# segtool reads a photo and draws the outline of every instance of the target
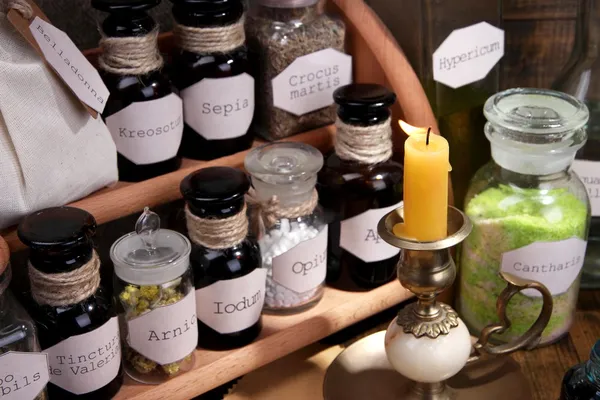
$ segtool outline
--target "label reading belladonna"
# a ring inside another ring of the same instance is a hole
[[[326,107],[333,104],[333,92],[339,87],[352,83],[352,57],[336,50],[329,48],[312,53],[298,58],[272,80],[274,106],[298,116]]]

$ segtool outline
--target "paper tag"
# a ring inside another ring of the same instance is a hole
[[[103,325],[94,331],[79,335],[73,336],[43,351],[48,355],[50,382],[70,392],[78,395],[88,393],[103,387],[112,381],[118,374],[121,363],[121,353],[118,322],[117,317],[113,317]]]
[[[48,363],[47,354],[37,353],[13,352],[11,351],[0,355],[0,399],[5,400],[33,400],[43,391],[49,380]]]
[[[159,99],[142,102],[135,102],[118,112],[106,118],[106,124],[113,138],[119,153],[132,162],[138,165],[152,164],[170,159],[176,156],[182,139],[183,127],[182,100],[174,93]]]
[[[238,332],[255,324],[260,317],[263,308],[266,282],[266,269],[257,267],[254,271],[240,278],[215,282],[207,287],[196,290],[196,309],[198,319],[213,329],[222,334]]]
[[[334,49],[330,48],[322,50],[297,58],[284,70],[272,80],[274,106],[298,116],[326,107],[333,104],[333,93],[337,88],[352,83],[352,57]]]
[[[326,276],[327,264],[327,246],[328,228],[326,225],[317,236],[312,239],[302,242],[288,251],[272,259],[273,277],[274,280],[285,287],[299,293],[303,293],[315,288],[324,282]]]
[[[185,122],[195,131],[207,140],[219,140],[240,137],[247,133],[253,118],[255,105],[255,88],[254,79],[249,74],[245,73],[234,77],[213,79],[208,77],[180,92],[184,102],[184,114]]]
[[[128,321],[128,335],[127,342],[132,348],[145,357],[162,365],[180,361],[194,351],[197,345],[198,337],[195,296],[195,291],[191,290],[182,300],[174,304],[157,308],[140,316]]]
[[[502,255],[501,270],[526,279],[537,281],[545,285],[553,295],[565,293],[578,276],[583,264],[587,242],[579,238],[574,237],[566,240],[553,242],[536,242],[518,249],[507,252]],[[542,297],[538,290],[528,289],[520,292],[531,297]]]
[[[591,204],[591,208],[592,216],[600,216],[600,162],[581,160],[575,160],[572,165],[572,168],[582,181],[584,184],[588,192],[588,196]]]
[[[485,78],[492,69],[504,55],[504,31],[485,22],[481,22],[467,27],[455,30],[449,35],[433,54],[433,70],[434,80],[455,89]]]
[[[397,204],[389,207],[370,210],[341,222],[340,243],[340,247],[357,257],[365,262],[375,262],[385,260],[395,256],[399,254],[399,249],[386,243],[379,235],[377,231],[377,226],[380,220],[383,216],[399,207],[403,202]]]

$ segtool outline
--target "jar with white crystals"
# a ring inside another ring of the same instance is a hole
[[[252,221],[259,239],[263,265],[267,270],[267,280],[265,302],[265,310],[275,313],[293,313],[305,310],[317,304],[323,295],[327,258],[327,226],[324,221],[315,188],[317,174],[323,164],[323,158],[320,152],[312,146],[300,143],[273,143],[256,148],[249,153],[245,160],[245,168],[251,174],[253,190],[252,197]]]

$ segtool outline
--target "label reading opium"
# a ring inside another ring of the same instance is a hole
[[[586,187],[591,205],[592,216],[600,216],[600,162],[581,160],[575,160],[572,166],[573,170],[575,171]]]
[[[181,91],[184,104],[184,114],[185,122],[196,132],[208,140],[219,140],[240,137],[247,133],[253,118],[255,106],[255,85],[253,77],[245,73],[234,77],[212,79],[206,78],[195,84]]]
[[[94,331],[79,335],[73,336],[43,351],[48,355],[50,382],[72,393],[80,395],[99,389],[111,382],[118,374],[121,363],[121,352],[118,321],[117,317],[113,317],[103,325]]]
[[[281,285],[298,293],[304,293],[317,287],[324,282],[326,276],[327,264],[327,242],[328,228],[326,225],[317,236],[312,239],[302,242],[288,251],[274,258],[272,262],[273,274],[273,279]]]
[[[255,324],[260,317],[264,302],[266,279],[266,268],[256,268],[255,270],[244,276],[235,279],[218,281],[206,287],[196,290],[196,310],[198,319],[216,331],[223,334],[241,331]]]
[[[142,102],[135,102],[118,112],[106,118],[106,124],[113,138],[119,153],[135,164],[142,165],[160,162],[175,157],[181,142],[183,130],[183,118],[182,101],[175,93],[159,99]]]
[[[46,354],[40,353],[36,353],[14,352],[10,351],[0,356],[0,399],[5,400],[33,400],[42,392],[49,380],[48,361]]]
[[[156,308],[149,312],[128,321],[128,333],[127,342],[132,348],[145,357],[162,365],[179,361],[192,353],[197,344],[198,336],[195,295],[195,291],[191,290],[181,301],[174,304]]]
[[[326,107],[333,104],[333,92],[339,87],[352,83],[352,57],[339,51],[329,48],[299,57],[277,76],[272,81],[274,106],[298,116]]]
[[[504,55],[504,31],[485,22],[481,22],[470,26],[455,30],[449,35],[433,54],[433,70],[434,80],[455,89],[485,78],[492,69]]]
[[[402,202],[392,206],[378,209],[372,209],[341,222],[340,243],[340,247],[357,257],[365,262],[375,262],[385,260],[395,256],[399,254],[399,249],[386,243],[378,234],[377,227],[379,221],[383,216],[399,207]]]
[[[564,294],[577,278],[583,265],[587,241],[574,237],[566,240],[551,242],[536,242],[518,249],[507,252],[502,255],[501,270],[526,279],[537,281],[545,285],[553,295]],[[533,289],[528,289],[521,292],[529,297],[541,297],[540,293]]]

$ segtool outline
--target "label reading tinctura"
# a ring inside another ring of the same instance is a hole
[[[581,160],[575,160],[572,165],[573,170],[574,170],[584,184],[588,192],[588,196],[591,204],[591,208],[592,216],[600,216],[600,162]]]
[[[36,398],[45,387],[49,380],[48,363],[46,354],[40,353],[35,353],[15,352],[11,351],[0,355],[0,398],[3,400],[31,400]]]

